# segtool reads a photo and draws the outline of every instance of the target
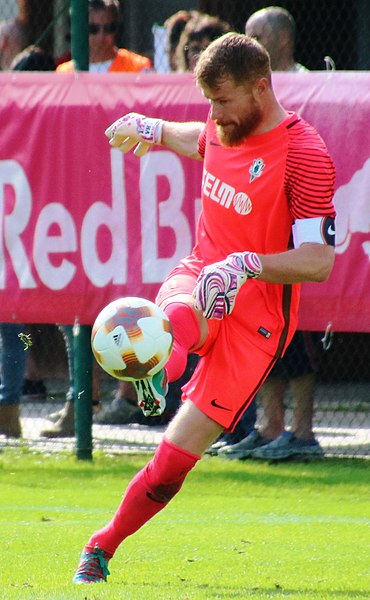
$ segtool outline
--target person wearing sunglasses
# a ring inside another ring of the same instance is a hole
[[[123,48],[116,47],[116,37],[118,29],[119,15],[119,5],[118,0],[88,0],[89,20],[89,71],[101,73],[110,72],[136,72],[144,70],[150,70],[152,66],[150,59],[146,57]],[[74,62],[71,60],[57,66],[57,72],[62,72],[66,73],[74,72]]]

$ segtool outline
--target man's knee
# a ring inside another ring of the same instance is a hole
[[[165,438],[163,438],[153,458],[148,464],[145,470],[146,479],[149,490],[146,495],[155,502],[165,503],[169,502],[177,493],[181,488],[184,481],[189,471],[193,468],[200,457],[180,448]]]

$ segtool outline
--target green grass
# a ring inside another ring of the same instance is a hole
[[[353,460],[326,460],[309,464],[283,463],[276,465],[252,462],[229,462],[214,458],[204,458],[190,475],[181,492],[166,509],[121,546],[110,565],[111,575],[107,583],[91,586],[74,586],[71,581],[83,544],[94,530],[106,523],[117,506],[128,481],[147,460],[147,456],[96,457],[93,463],[79,462],[67,455],[48,456],[11,450],[0,454],[0,515],[1,541],[0,566],[0,600],[104,600],[108,599],[157,600],[255,599],[280,598],[320,600],[347,600],[370,597],[369,547],[370,541],[369,462]]]

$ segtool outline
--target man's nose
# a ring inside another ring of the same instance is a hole
[[[211,105],[211,119],[216,121],[219,120],[222,115],[222,111],[220,107],[216,105]]]

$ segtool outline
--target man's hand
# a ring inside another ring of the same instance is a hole
[[[249,278],[255,278],[260,276],[262,272],[262,265],[260,260],[255,252],[241,252],[231,254],[223,261],[204,267],[200,273],[193,294],[195,298],[194,307],[199,310],[201,310],[206,318],[222,319],[226,315],[230,314],[234,307],[237,294],[242,284]]]
[[[105,135],[109,138],[111,146],[118,149],[123,153],[126,153],[136,146],[134,153],[137,157],[143,156],[153,144],[160,144],[161,140],[163,122],[161,119],[149,118],[143,115],[136,113],[130,113],[117,120],[105,130]]]

